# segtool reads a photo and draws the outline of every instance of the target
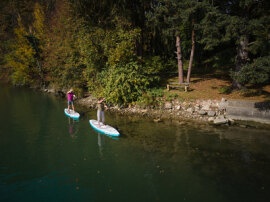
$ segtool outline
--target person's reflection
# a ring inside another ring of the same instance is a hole
[[[98,143],[100,156],[102,159],[103,155],[103,151],[104,139],[104,135],[101,135],[99,132],[98,134]]]
[[[72,138],[76,137],[75,136],[74,125],[74,119],[70,118],[68,118],[69,124],[69,133]]]

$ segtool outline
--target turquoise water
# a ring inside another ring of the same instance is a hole
[[[107,123],[118,128],[121,133],[121,138],[115,139],[96,133],[90,126],[88,120],[96,117],[96,112],[79,108],[77,110],[83,115],[77,122],[65,116],[63,111],[66,106],[66,100],[24,88],[12,88],[5,86],[0,86],[0,109],[1,113],[0,122],[0,201],[132,201],[187,201],[191,202],[204,201],[211,202],[268,201],[270,196],[270,179],[269,175],[270,167],[270,135],[268,130],[236,127],[216,127],[190,122],[175,124],[169,122],[155,123],[150,120],[124,116],[106,112]]]

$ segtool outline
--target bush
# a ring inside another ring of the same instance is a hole
[[[165,95],[165,99],[168,101],[171,101],[179,97],[180,96],[176,93],[168,93]]]
[[[223,86],[218,89],[219,93],[224,94],[228,94],[232,92],[232,90],[231,86]]]
[[[149,85],[150,81],[144,73],[143,68],[136,62],[128,62],[130,63],[120,65],[120,62],[117,66],[109,68],[108,70],[102,72],[100,76],[102,81],[101,80],[103,91],[103,95],[110,101],[114,103],[123,104],[131,103],[136,101],[147,89]]]
[[[270,56],[265,56],[267,57],[262,57],[255,60],[253,61],[255,62],[243,66],[241,70],[237,72],[231,72],[231,77],[238,82],[245,85],[246,84],[250,84],[254,85],[259,84],[265,84],[269,82],[270,80]]]
[[[158,98],[162,98],[164,95],[164,93],[162,89],[155,88],[150,90],[149,90],[140,97],[137,103],[138,104],[141,106],[148,106],[152,105],[153,106],[160,105],[160,99]]]

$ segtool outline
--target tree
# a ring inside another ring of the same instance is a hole
[[[265,84],[269,83],[270,79],[270,56],[266,56],[264,57],[260,57],[256,59],[251,63],[249,63],[243,66],[237,73],[235,72],[232,73],[232,78],[236,80],[240,83],[244,85],[247,84],[256,85]]]
[[[177,35],[176,38],[176,46],[177,50],[176,55],[177,53],[178,69],[178,75],[179,83],[183,83],[183,65],[182,58],[181,43],[180,35]]]
[[[7,41],[0,45],[0,50],[3,55],[9,52],[5,57],[8,66],[12,73],[14,83],[32,85],[44,80],[48,84],[64,89],[71,86],[81,89],[86,89],[97,94],[100,93],[112,95],[116,83],[122,79],[126,85],[118,85],[117,93],[112,99],[118,102],[134,102],[143,92],[158,84],[160,74],[165,79],[167,75],[178,72],[179,83],[189,82],[193,71],[204,66],[217,67],[226,66],[228,74],[230,66],[234,60],[234,73],[231,74],[234,81],[234,85],[240,87],[249,81],[257,84],[261,82],[266,83],[268,78],[269,42],[269,1],[263,0],[236,0],[232,1],[224,0],[217,1],[201,0],[109,0],[91,1],[87,0],[35,1],[18,0],[10,1],[1,2],[0,15],[0,36]],[[20,12],[21,21],[15,29],[16,20],[13,19]],[[256,76],[251,77],[252,72],[260,71]],[[177,68],[175,68],[175,56],[177,56]],[[187,69],[187,74],[184,79],[184,73]],[[137,83],[133,82],[135,77]]]
[[[15,36],[15,40],[12,46],[13,48],[10,53],[6,55],[6,65],[10,68],[12,69],[12,76],[11,74],[13,84],[20,85],[28,85],[33,84],[36,74],[36,72],[34,68],[34,58],[35,52],[30,43],[29,42],[28,38],[27,38],[29,35],[26,30],[22,23],[22,19],[19,15],[17,19],[18,21],[18,27],[14,29]]]
[[[175,40],[176,51],[170,50],[173,52],[169,53],[175,52],[177,57],[178,71],[179,83],[183,83],[183,75],[182,48],[180,30],[181,30],[182,20],[179,14],[179,5],[181,5],[182,1],[171,1],[162,0],[158,1],[152,1],[151,8],[148,12],[146,16],[148,20],[147,26],[151,28],[153,40],[154,42],[153,47],[157,46],[157,40],[164,41],[159,43],[164,47],[164,51],[166,46],[169,47],[170,41]],[[162,49],[160,46],[158,49]],[[175,37],[174,39],[171,37]]]
[[[173,0],[161,0],[159,1],[155,1],[154,5],[153,10],[148,16],[151,23],[156,23],[155,25],[158,27],[163,27],[162,32],[166,38],[174,36],[175,38],[177,51],[176,51],[178,63],[178,70],[179,84],[184,82],[183,76],[182,48],[180,47],[184,45],[186,51],[190,49],[190,53],[188,69],[186,80],[188,82],[190,82],[191,71],[194,59],[195,49],[195,36],[196,28],[202,18],[203,14],[203,10],[205,5],[199,1],[195,0],[183,0],[179,1]],[[183,43],[180,42],[183,41]]]
[[[116,28],[107,32],[103,41],[102,42],[103,52],[107,59],[106,64],[98,74],[99,81],[95,81],[96,94],[106,96],[109,101],[120,104],[125,104],[137,101],[140,96],[155,82],[160,78],[154,74],[161,70],[159,65],[154,63],[154,67],[146,61],[140,58],[136,53],[136,42],[140,36],[141,30],[133,27],[127,20],[120,18],[114,19],[118,22]]]
[[[11,68],[6,66],[5,61],[7,57],[6,53],[10,56],[11,53],[14,49],[14,41],[16,36],[14,32],[14,31],[18,26],[18,15],[20,15],[21,21],[25,22],[23,23],[26,28],[30,22],[29,20],[29,16],[31,16],[31,9],[28,8],[31,7],[32,1],[30,0],[12,0],[14,1],[6,0],[2,0],[0,3],[0,35],[1,39],[0,50],[0,69],[4,73],[0,76],[6,75],[4,76],[10,76],[12,72],[11,73]]]
[[[242,84],[235,75],[239,74],[243,74],[242,68],[247,65],[253,62],[255,58],[269,55],[269,36],[265,33],[269,33],[269,24],[270,20],[269,9],[270,8],[269,1],[263,0],[258,1],[250,0],[244,0],[228,1],[215,1],[214,5],[209,11],[204,19],[203,23],[201,25],[203,30],[202,35],[204,44],[206,49],[212,49],[218,47],[225,46],[223,44],[234,43],[235,53],[235,64],[233,76],[233,86],[237,88],[242,88]]]
[[[44,55],[46,55],[46,58],[44,58],[44,68],[47,73],[46,80],[55,87],[64,88],[68,88],[72,86],[75,88],[83,88],[85,84],[84,77],[82,77],[85,66],[82,62],[81,57],[80,47],[78,47],[78,37],[81,37],[84,30],[83,25],[80,19],[76,18],[71,11],[71,6],[68,1],[64,0],[62,1],[57,1],[54,6],[55,9],[52,12],[49,22],[51,25],[48,31],[46,44],[44,50]]]
[[[32,46],[35,51],[35,55],[36,63],[39,73],[39,75],[41,83],[42,84],[44,85],[44,71],[42,67],[43,59],[43,53],[46,40],[45,29],[45,15],[43,9],[39,3],[35,3],[34,10],[34,21],[31,29],[30,30],[30,36],[28,37],[30,42]]]

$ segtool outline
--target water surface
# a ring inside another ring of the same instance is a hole
[[[20,88],[14,88],[1,85],[0,104],[0,125],[0,201],[124,201],[188,201],[192,202],[203,201],[213,202],[268,201],[270,194],[270,179],[269,175],[270,167],[270,135],[268,130],[248,128],[230,127],[216,127],[190,122],[175,124],[169,122],[155,123],[150,120],[121,116],[107,112],[106,117],[107,123],[118,128],[122,134],[120,138],[115,139],[97,133],[90,127],[88,120],[96,117],[96,111],[88,111],[78,108],[82,115],[78,122],[65,116],[63,111],[66,106],[66,101],[62,99],[28,89]]]

